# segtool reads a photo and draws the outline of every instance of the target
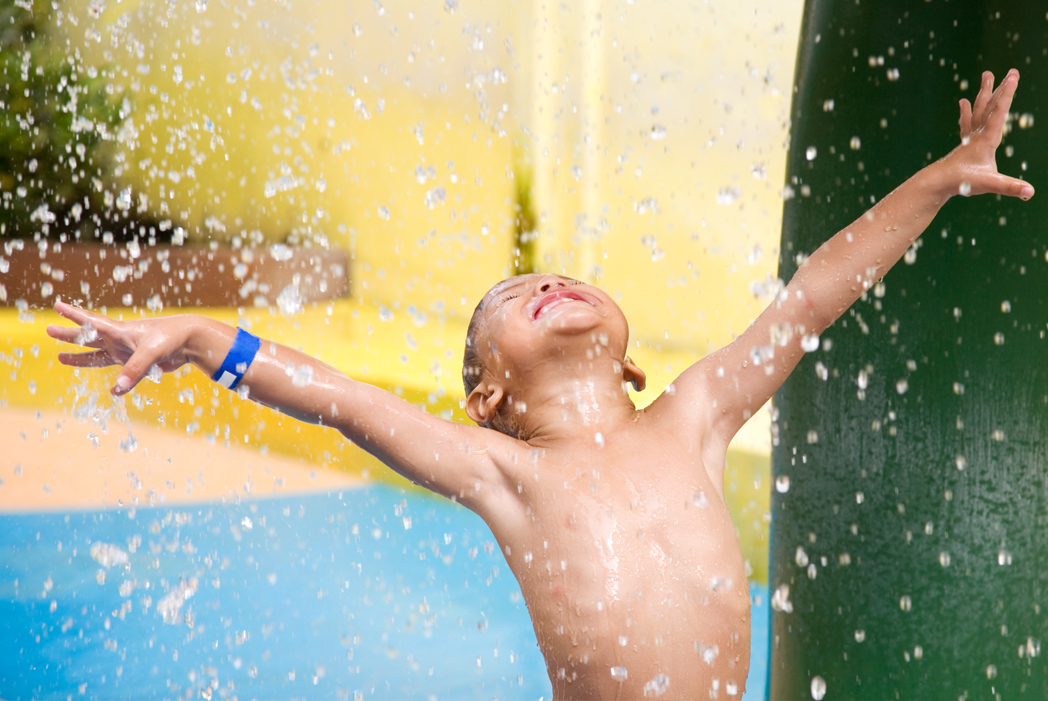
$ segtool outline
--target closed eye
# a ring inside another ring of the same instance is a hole
[[[510,294],[505,297],[501,300],[500,300],[499,305],[500,307],[503,303],[504,304],[510,300],[515,298],[520,297],[520,294]]]

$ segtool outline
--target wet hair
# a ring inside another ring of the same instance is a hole
[[[482,319],[482,314],[487,302],[488,295],[485,295],[478,304],[474,311],[468,326],[463,357],[462,380],[467,399],[480,382],[485,369],[483,361],[476,347],[476,335]]]
[[[474,311],[468,326],[463,357],[462,380],[465,393],[467,399],[480,382],[486,369],[482,358],[477,348],[477,335],[483,319],[483,312],[493,293],[501,287],[501,282],[486,293],[476,307]],[[486,426],[512,437],[520,438],[520,428],[515,420],[507,418],[500,407],[496,414]],[[507,398],[511,404],[513,399]]]

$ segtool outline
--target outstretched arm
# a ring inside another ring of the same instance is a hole
[[[516,449],[513,440],[494,431],[450,422],[437,418],[379,388],[354,380],[314,358],[291,348],[264,340],[241,381],[251,399],[303,421],[334,427],[400,474],[436,492],[455,499],[476,511],[495,507],[504,490],[499,456]],[[58,354],[61,363],[77,367],[123,366],[111,393],[125,395],[155,367],[166,373],[191,363],[210,377],[219,369],[234,340],[236,329],[196,314],[121,322],[59,302],[54,309],[79,327],[48,326],[48,334],[58,340],[95,349],[87,352]]]
[[[943,158],[919,171],[857,220],[819,247],[799,269],[786,288],[740,338],[686,370],[676,384],[677,394],[684,393],[698,414],[706,417],[707,451],[723,451],[740,426],[772,396],[803,356],[802,338],[820,334],[893,266],[930,223],[943,204],[953,195],[993,193],[1028,199],[1035,193],[1029,183],[998,173],[995,154],[1018,81],[1018,71],[1010,71],[995,92],[993,75],[986,71],[974,106],[962,99],[960,107],[961,144]],[[755,348],[762,361],[759,367],[753,359]]]

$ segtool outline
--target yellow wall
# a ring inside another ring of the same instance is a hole
[[[801,6],[799,1],[608,3],[481,2],[431,3],[324,0],[182,3],[159,0],[123,0],[94,17],[86,5],[65,2],[62,27],[93,63],[107,66],[134,103],[134,127],[123,133],[122,178],[151,206],[187,226],[191,237],[321,237],[353,251],[354,291],[364,299],[467,314],[484,289],[512,271],[514,142],[533,172],[540,223],[539,265],[596,281],[617,294],[640,339],[704,353],[731,340],[767,301],[750,290],[774,276],[790,87]],[[439,204],[425,196],[439,188],[447,194]]]
[[[107,5],[65,2],[58,21],[71,46],[110,74],[115,91],[126,91],[134,108],[132,124],[119,135],[121,187],[131,186],[134,200],[186,227],[191,238],[295,239],[350,249],[353,299],[284,319],[271,310],[215,313],[231,321],[247,316],[274,338],[319,354],[343,369],[400,392],[438,412],[457,412],[463,326],[484,289],[512,272],[516,181],[526,171],[534,185],[539,267],[591,279],[610,290],[626,310],[651,387],[640,399],[649,402],[683,367],[740,333],[768,300],[759,291],[775,274],[792,69],[800,20],[800,0],[734,0],[642,2],[375,2],[371,0],[219,0],[173,3],[163,0],[125,0]],[[207,383],[184,377],[164,388],[143,391],[152,401],[131,416],[207,433],[343,466],[371,464],[323,431],[303,427],[244,404],[215,406]],[[13,311],[0,317],[4,358],[15,364],[0,390],[0,402],[70,406],[78,400],[71,371],[55,368],[53,346],[42,335],[44,315],[28,326]],[[729,495],[753,568],[761,575],[767,496],[767,415],[741,437],[730,460]],[[204,404],[190,407],[177,396],[191,385]]]

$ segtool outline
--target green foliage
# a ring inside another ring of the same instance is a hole
[[[78,53],[49,41],[50,1],[7,0],[0,5],[0,238],[29,238],[94,239],[105,229],[115,229],[120,239],[123,227],[109,224],[120,219],[120,211],[107,204],[121,204],[111,195],[104,197],[115,132],[122,122],[119,100],[107,94],[106,84],[93,67],[85,66]]]

